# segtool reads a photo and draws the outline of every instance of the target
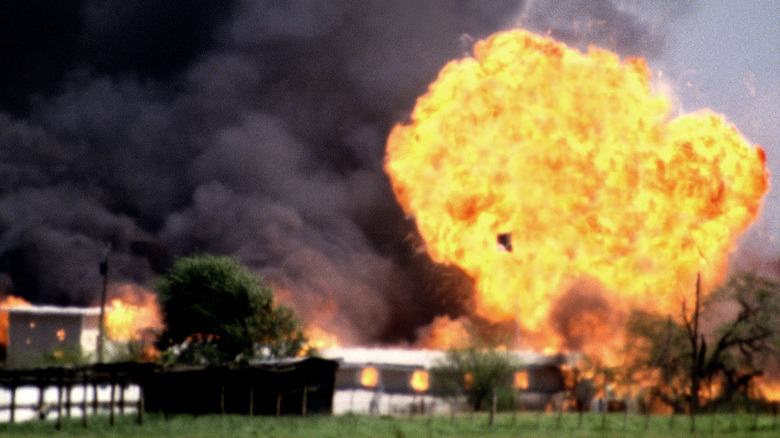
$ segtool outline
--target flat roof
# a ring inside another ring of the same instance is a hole
[[[439,350],[389,348],[357,348],[336,348],[320,350],[320,354],[326,358],[340,360],[345,364],[354,365],[360,364],[365,365],[394,366],[432,368],[447,362],[447,351]],[[507,351],[506,354],[524,365],[559,365],[567,361],[567,355],[559,354],[547,354],[531,351]]]
[[[78,307],[68,306],[68,307],[48,305],[30,305],[28,306],[24,306],[6,307],[0,308],[0,311],[4,311],[10,314],[52,315],[64,315],[83,316],[100,315],[100,307]]]

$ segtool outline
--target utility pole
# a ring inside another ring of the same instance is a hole
[[[101,296],[99,322],[99,332],[97,342],[98,363],[103,363],[104,355],[105,323],[105,311],[107,295],[108,271],[108,266],[109,256],[111,249],[111,243],[109,242],[107,246],[104,259],[100,264],[100,273],[103,278]]]

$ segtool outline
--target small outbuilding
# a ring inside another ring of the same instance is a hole
[[[86,308],[34,305],[2,309],[8,313],[8,343],[6,353],[6,367],[14,369],[39,367],[59,358],[67,359],[88,357],[96,352],[99,333],[99,323],[100,311],[99,307]]]

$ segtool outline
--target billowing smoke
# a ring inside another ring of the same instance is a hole
[[[0,106],[0,285],[35,302],[92,305],[102,284],[98,267],[110,247],[111,281],[149,282],[167,258],[199,251],[234,255],[275,285],[281,297],[294,303],[304,315],[351,342],[413,341],[417,329],[442,314],[457,317],[467,312],[472,283],[461,271],[432,263],[422,249],[413,221],[402,215],[382,168],[386,136],[393,124],[403,119],[446,61],[468,52],[470,42],[521,21],[537,30],[599,43],[613,41],[631,55],[652,53],[660,47],[658,36],[609,2],[568,2],[562,11],[559,2],[490,1],[405,1],[361,2],[341,0],[289,2],[255,0],[210,2],[133,0],[29,1],[10,1],[0,8],[4,24],[0,29]],[[597,32],[579,35],[580,23],[596,22]]]
[[[631,11],[631,1],[615,1],[563,0],[559,1],[530,1],[521,16],[520,23],[527,29],[549,35],[555,39],[585,51],[592,44],[626,56],[640,56],[647,57],[657,55],[663,47],[663,31],[644,21]],[[689,1],[680,1],[670,8],[680,14],[690,8]],[[653,8],[645,2],[641,2],[641,9]],[[669,5],[665,5],[666,11],[671,12]]]
[[[620,329],[624,324],[625,316],[608,302],[607,295],[600,283],[592,279],[586,278],[578,280],[563,294],[556,301],[552,307],[549,315],[550,325],[564,341],[563,346],[572,351],[580,351],[589,343],[601,343],[609,341]]]

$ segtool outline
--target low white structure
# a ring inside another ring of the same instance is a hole
[[[134,384],[128,386],[114,385],[114,389],[109,385],[98,385],[95,389],[94,385],[75,385],[70,390],[70,409],[62,414],[77,417],[83,416],[85,401],[88,415],[95,415],[94,404],[95,398],[99,403],[98,413],[109,413],[107,405],[112,398],[111,394],[113,389],[115,400],[124,400],[125,405],[122,409],[125,414],[137,413],[136,407],[140,393],[139,387]],[[41,419],[57,420],[58,387],[52,386],[41,388],[30,385],[25,385],[15,389],[14,399],[17,406],[14,413],[14,421],[18,422]],[[5,388],[0,388],[0,423],[8,423],[11,418],[11,413],[9,408],[12,396],[12,390]],[[40,402],[42,409],[34,408]]]
[[[369,414],[388,414],[392,415],[418,413],[444,414],[467,409],[465,394],[454,394],[445,387],[453,377],[436,370],[446,363],[447,352],[439,350],[415,350],[392,348],[337,348],[320,351],[323,357],[340,361],[336,377],[333,407],[334,415],[350,412]],[[518,394],[521,403],[529,409],[542,409],[549,403],[553,395],[562,392],[564,383],[561,368],[569,358],[563,355],[550,355],[533,352],[508,352],[520,366],[519,371],[525,378],[522,391]]]
[[[41,366],[47,358],[65,357],[75,354],[85,357],[96,354],[99,331],[100,307],[84,308],[33,305],[3,309],[9,316],[6,368],[25,368]]]

